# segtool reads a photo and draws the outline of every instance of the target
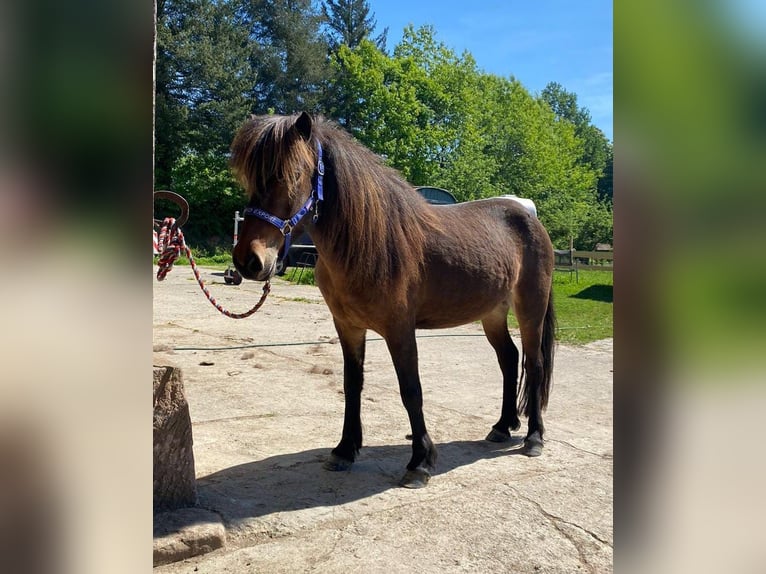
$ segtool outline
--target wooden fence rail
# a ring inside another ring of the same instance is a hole
[[[590,270],[613,271],[613,251],[593,251],[571,250],[555,250],[555,270],[568,272],[575,273],[576,278],[579,282],[578,270]]]

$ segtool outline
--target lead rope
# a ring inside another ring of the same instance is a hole
[[[158,247],[160,254],[158,263],[157,280],[162,282],[183,250],[188,259],[198,284],[210,303],[222,314],[233,319],[242,319],[251,316],[263,305],[270,291],[271,286],[269,281],[264,282],[263,293],[260,299],[252,309],[243,313],[234,313],[222,307],[215,299],[204,285],[190,249],[186,244],[184,237],[174,218],[165,218],[161,226],[158,241]]]

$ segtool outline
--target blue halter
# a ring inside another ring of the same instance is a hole
[[[315,174],[313,177],[311,194],[301,208],[289,219],[281,219],[259,208],[250,206],[246,207],[243,213],[245,217],[250,216],[254,216],[267,222],[278,228],[285,238],[284,250],[281,259],[286,258],[291,242],[292,230],[307,213],[313,209],[313,220],[314,224],[318,221],[320,212],[320,204],[323,200],[323,178],[325,171],[322,156],[322,148],[321,143],[316,140],[318,158]]]

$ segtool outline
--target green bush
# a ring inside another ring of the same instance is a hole
[[[592,205],[588,213],[584,219],[578,233],[575,237],[574,242],[575,249],[588,250],[594,249],[597,243],[604,243],[613,244],[613,212],[610,204],[604,201],[600,201]]]
[[[241,211],[246,203],[244,194],[231,173],[227,158],[213,153],[201,155],[191,153],[184,156],[177,162],[172,171],[172,190],[180,194],[189,202],[190,210],[189,219],[183,229],[187,244],[194,247],[203,255],[211,256],[223,252],[229,252],[233,241],[234,214],[237,210]]]

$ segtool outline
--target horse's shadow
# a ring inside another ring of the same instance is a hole
[[[232,467],[201,478],[197,482],[200,506],[218,512],[229,525],[245,519],[257,518],[275,513],[321,507],[332,507],[367,498],[397,487],[411,453],[410,444],[364,447],[358,459],[349,471],[333,472],[323,469],[322,464],[329,454],[329,449],[315,449],[294,453],[278,455]],[[481,440],[448,442],[437,444],[439,457],[435,477],[481,460],[520,454],[523,438],[515,436],[510,442],[498,444]]]

